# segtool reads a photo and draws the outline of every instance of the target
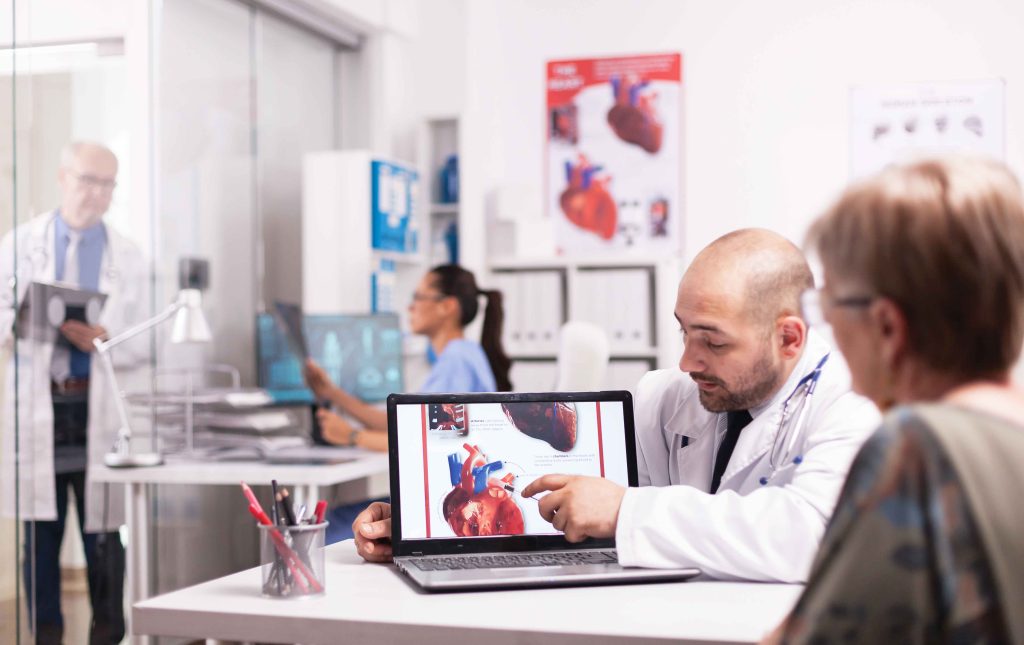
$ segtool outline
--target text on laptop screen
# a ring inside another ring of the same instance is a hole
[[[629,485],[623,407],[620,401],[539,402],[404,404],[396,406],[402,539],[486,537],[521,535],[560,535],[538,512],[538,499],[521,497],[520,492],[535,479],[546,474],[603,476],[624,486]]]

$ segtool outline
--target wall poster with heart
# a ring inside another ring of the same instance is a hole
[[[680,250],[682,245],[682,57],[680,53],[553,61],[547,63],[546,100],[545,202],[548,216],[554,217],[557,253],[571,255],[629,251],[664,254]]]

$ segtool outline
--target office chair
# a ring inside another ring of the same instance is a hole
[[[610,352],[608,339],[604,330],[595,324],[581,321],[568,321],[561,327],[557,366],[558,376],[555,391],[593,391],[602,389],[608,365]]]

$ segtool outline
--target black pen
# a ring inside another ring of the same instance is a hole
[[[278,488],[276,479],[271,481],[272,493],[271,516],[272,523],[276,525],[280,524],[280,518],[278,512]]]
[[[282,488],[280,495],[280,500],[285,519],[288,525],[292,526],[297,525],[296,518],[289,499],[289,494],[287,488]]]

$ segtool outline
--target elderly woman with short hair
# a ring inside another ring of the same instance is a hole
[[[886,414],[883,425],[861,450],[852,467],[805,590],[792,613],[771,639],[783,642],[931,643],[936,642],[1024,642],[1024,514],[1018,509],[1024,492],[1024,392],[1010,384],[1009,372],[1020,354],[1024,329],[1024,207],[1019,183],[1003,165],[982,160],[946,159],[894,167],[848,191],[812,228],[809,245],[818,252],[824,271],[824,286],[804,299],[808,317],[818,308],[850,366],[855,390],[871,398]]]

